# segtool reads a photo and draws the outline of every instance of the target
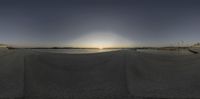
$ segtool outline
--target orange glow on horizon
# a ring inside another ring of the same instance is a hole
[[[102,46],[97,47],[101,50],[104,49]]]
[[[135,45],[132,40],[131,42],[129,39],[128,39],[113,33],[105,33],[99,32],[101,33],[93,33],[86,35],[83,36],[72,41],[70,45],[73,46],[87,48],[95,48],[102,49],[107,48],[128,47],[133,47]]]

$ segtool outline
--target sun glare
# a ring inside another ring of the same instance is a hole
[[[101,49],[99,50],[105,49],[101,46],[97,48]]]
[[[107,48],[122,47],[129,47],[133,45],[132,41],[128,40],[127,38],[123,38],[123,36],[120,36],[114,33],[110,33],[104,32],[106,33],[98,32],[96,33],[92,33],[88,34],[76,39],[71,42],[71,45],[74,46],[74,45],[79,47],[92,48],[103,49]]]

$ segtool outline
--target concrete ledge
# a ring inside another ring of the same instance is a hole
[[[187,50],[193,53],[196,54],[200,53],[200,47],[193,47],[191,48],[190,48]]]

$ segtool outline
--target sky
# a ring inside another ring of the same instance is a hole
[[[153,46],[165,46],[190,45],[200,41],[200,0],[0,0],[0,43],[8,44],[12,46],[27,47],[31,47],[35,46],[40,47],[49,47],[53,46],[62,47],[130,47]]]

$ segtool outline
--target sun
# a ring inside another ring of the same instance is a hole
[[[101,49],[105,49],[101,46],[99,46],[98,49],[103,50]]]
[[[69,45],[72,46],[84,48],[94,48],[100,50],[109,48],[124,47],[132,47],[130,46],[134,45],[132,41],[133,40],[127,40],[129,39],[125,38],[124,37],[111,32],[92,32],[94,33],[89,33],[78,38],[71,41]]]

